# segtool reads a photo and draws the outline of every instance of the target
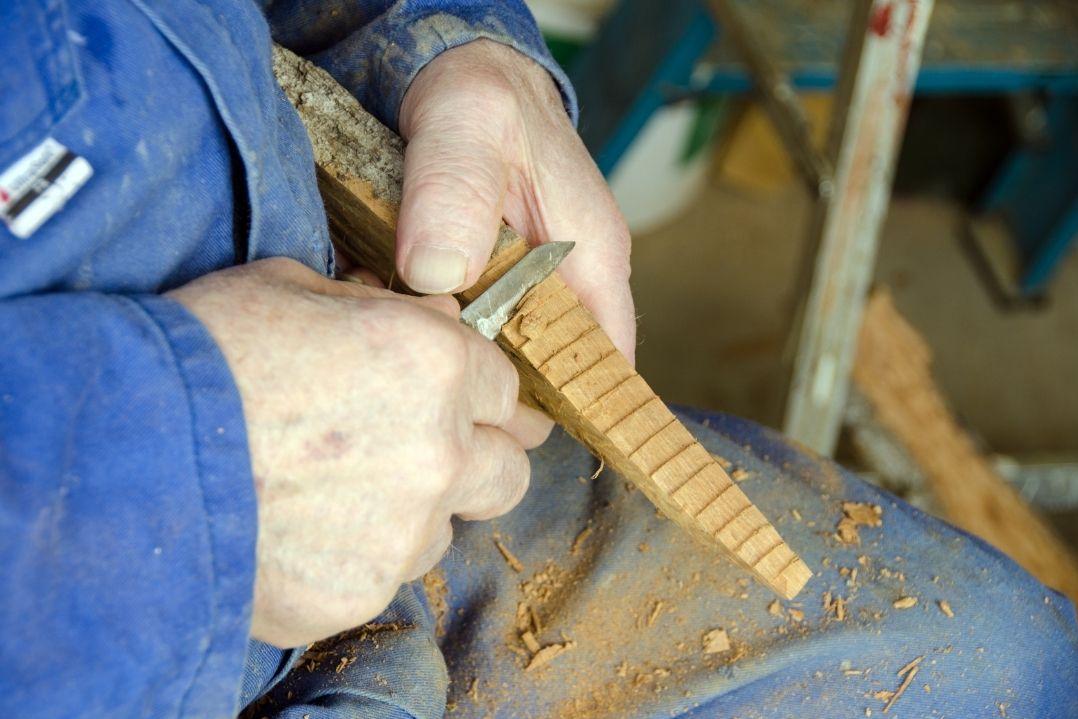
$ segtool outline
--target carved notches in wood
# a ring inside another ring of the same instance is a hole
[[[690,532],[718,545],[777,593],[790,599],[796,595],[811,576],[810,570],[709,453],[694,438],[612,344],[590,313],[555,275],[528,294],[498,340],[531,370],[524,384],[540,404],[611,465],[615,471],[634,482],[665,514]]]

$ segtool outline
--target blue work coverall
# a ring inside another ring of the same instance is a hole
[[[482,36],[509,44],[543,64],[560,85],[568,112],[576,114],[572,93],[521,3],[417,0],[8,0],[0,7],[0,180],[9,181],[41,156],[56,159],[52,195],[23,183],[16,199],[0,189],[0,539],[6,590],[0,604],[0,710],[11,717],[227,717],[245,710],[251,717],[440,717],[447,709],[459,717],[769,717],[838,716],[1055,717],[1077,716],[1078,642],[1073,606],[984,544],[936,521],[753,425],[722,415],[685,417],[706,447],[748,474],[742,485],[817,573],[797,601],[779,603],[735,568],[693,544],[616,476],[594,472],[594,460],[561,432],[532,454],[533,485],[520,508],[493,523],[458,524],[453,550],[427,582],[405,585],[377,622],[310,651],[280,650],[249,639],[257,515],[241,403],[226,362],[201,323],[160,293],[214,270],[263,257],[288,256],[329,275],[333,259],[306,136],[270,74],[270,37],[325,67],[391,127],[410,79],[439,52]],[[842,543],[833,533],[844,500],[879,504],[883,525],[860,528],[859,544]],[[532,666],[523,631],[561,652],[544,666]],[[521,562],[522,572],[505,565],[494,535]],[[893,607],[904,596],[918,599],[909,609]]]

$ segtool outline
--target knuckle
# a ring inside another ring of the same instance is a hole
[[[509,489],[508,504],[510,509],[518,504],[524,497],[530,484],[530,461],[525,451],[517,445],[509,463],[506,474]]]
[[[427,455],[424,462],[425,470],[422,475],[422,493],[436,503],[450,493],[463,472],[466,461],[465,453],[458,443],[451,441],[429,441]]]

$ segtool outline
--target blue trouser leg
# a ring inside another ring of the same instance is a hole
[[[750,473],[740,484],[817,574],[794,602],[781,602],[711,548],[695,543],[620,478],[607,471],[592,481],[596,460],[560,431],[532,455],[532,487],[518,509],[493,523],[459,523],[453,548],[438,570],[444,582],[438,640],[449,672],[450,717],[786,717],[879,715],[903,682],[897,671],[920,657],[916,672],[887,715],[899,717],[1078,717],[1078,635],[1073,606],[981,541],[953,529],[865,483],[831,463],[806,454],[770,431],[726,415],[688,425],[709,450]],[[392,610],[406,619],[397,650],[378,649],[369,637],[354,646],[358,676],[378,698],[356,712],[363,717],[438,716],[438,708],[429,703],[413,711],[402,698],[440,690],[441,659],[429,649],[431,621],[414,585],[403,590]],[[538,615],[541,645],[572,643],[572,647],[543,666],[527,672],[528,653],[519,637],[517,614],[522,602]],[[844,501],[875,503],[883,508],[882,527],[860,527],[860,544],[845,544],[834,535]],[[294,682],[327,686],[322,699],[344,690],[360,696],[345,667],[341,674],[295,671],[276,693],[291,685],[295,700],[305,695]],[[730,649],[705,654],[702,639],[714,629],[725,629]],[[496,548],[495,537],[521,561],[524,571],[516,573]],[[917,597],[915,606],[899,610],[893,604],[902,597]],[[834,602],[841,597],[846,608],[840,621]],[[312,704],[301,704],[295,716],[310,712]],[[376,676],[400,685],[379,686]]]

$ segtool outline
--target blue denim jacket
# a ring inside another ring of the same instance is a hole
[[[0,225],[0,559],[7,580],[0,606],[0,714],[24,717],[228,717],[267,688],[295,657],[248,640],[254,570],[256,512],[241,404],[228,367],[202,324],[160,293],[218,268],[269,256],[289,256],[320,272],[332,272],[332,255],[306,135],[270,72],[270,37],[325,66],[391,127],[411,77],[439,52],[482,36],[510,44],[546,66],[560,83],[570,113],[576,110],[568,83],[549,57],[523,2],[285,0],[3,0],[0,14],[0,174],[51,138],[90,166],[94,174],[28,237]]]

